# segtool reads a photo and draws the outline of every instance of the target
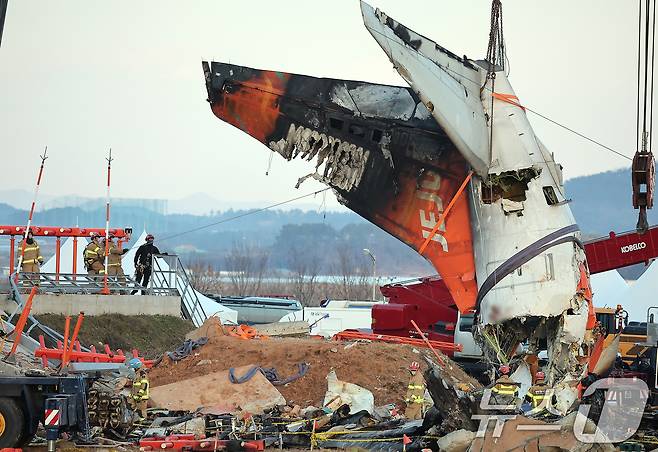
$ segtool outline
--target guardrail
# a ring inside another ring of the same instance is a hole
[[[28,273],[22,272],[18,280],[17,289],[28,290],[37,285],[41,293],[74,294],[100,294],[104,288],[104,276],[98,275],[55,273]],[[110,292],[114,294],[129,294],[134,290],[141,290],[150,295],[153,291],[140,285],[130,276],[126,275],[120,279],[116,276],[107,276],[107,284]],[[158,295],[176,295],[175,291],[167,291],[163,289],[159,291]],[[11,279],[15,282],[15,278]]]
[[[181,314],[182,318],[192,321],[196,326],[200,326],[208,318],[200,301],[198,294],[194,289],[188,274],[178,256],[173,254],[161,254],[152,256],[152,274],[150,287],[157,296],[160,291],[169,291],[174,290],[181,298]]]
[[[36,328],[40,329],[53,343],[57,343],[57,341],[63,341],[64,337],[59,333],[46,325],[41,324],[35,317],[29,314],[27,328],[23,331],[23,335],[29,337],[31,332]],[[6,323],[13,326],[12,321],[18,313],[19,316],[25,306],[25,302],[20,292],[17,282],[17,277],[16,273],[12,273],[9,278],[10,287],[13,299],[17,306],[8,318]],[[89,349],[83,348],[86,352]]]

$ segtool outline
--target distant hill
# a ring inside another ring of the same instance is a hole
[[[189,261],[201,260],[221,267],[227,252],[236,242],[247,243],[270,251],[270,265],[279,268],[287,268],[291,248],[318,257],[323,261],[322,271],[330,271],[336,260],[336,250],[347,247],[358,255],[364,247],[371,249],[377,257],[377,267],[382,273],[405,275],[431,274],[434,270],[422,257],[397,240],[352,212],[319,212],[315,210],[271,210],[250,214],[253,210],[227,210],[209,215],[171,214],[166,215],[143,208],[120,205],[112,209],[112,224],[119,227],[132,226],[137,235],[145,228],[156,235],[161,249],[176,252]],[[577,221],[586,236],[602,236],[613,230],[620,232],[636,228],[637,212],[631,207],[631,192],[629,170],[621,170],[572,179],[566,182],[566,191]],[[34,223],[42,225],[103,225],[105,212],[102,206],[95,210],[79,207],[64,207],[37,211]],[[25,224],[27,212],[5,204],[0,204],[0,224]],[[649,213],[650,224],[658,224],[658,208]]]
[[[605,235],[611,231],[621,232],[634,229],[637,223],[638,211],[632,208],[632,191],[630,179],[630,169],[607,172],[571,179],[566,182],[565,186],[567,197],[573,199],[571,206],[577,221],[583,232],[592,235]],[[649,223],[653,225],[658,223],[658,207],[648,211]]]

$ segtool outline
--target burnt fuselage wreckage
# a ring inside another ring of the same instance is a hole
[[[477,321],[473,331],[489,361],[496,365],[513,361],[528,368],[541,350],[547,350],[548,364],[544,367],[549,385],[556,389],[555,408],[565,413],[577,398],[577,383],[592,370],[597,342],[588,268],[576,224],[564,193],[561,168],[535,134],[503,70],[489,59],[477,61],[460,57],[402,25],[366,3],[360,3],[365,24],[409,87],[402,87],[315,77],[255,69],[220,62],[202,63],[212,112],[220,119],[244,131],[287,160],[302,159],[310,162],[310,174],[301,174],[297,186],[309,177],[329,185],[343,204],[421,253],[439,271],[461,313],[476,312]]]

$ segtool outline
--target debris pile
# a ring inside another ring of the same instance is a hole
[[[321,406],[326,390],[326,376],[333,369],[340,378],[366,388],[373,392],[377,404],[402,402],[406,391],[409,378],[408,366],[410,362],[419,361],[421,356],[413,347],[376,343],[352,343],[305,339],[289,338],[264,341],[246,341],[230,337],[215,337],[187,359],[174,363],[166,359],[149,373],[153,387],[183,381],[196,376],[243,366],[257,365],[263,367],[275,368],[281,376],[286,377],[298,373],[300,363],[307,363],[309,368],[305,376],[293,384],[285,385],[278,388],[288,403]]]
[[[509,375],[490,371],[493,382],[485,386],[487,375],[470,376],[455,362],[433,348],[415,348],[410,345],[363,340],[340,341],[311,338],[269,336],[245,325],[228,329],[212,319],[195,331],[176,349],[165,354],[148,369],[144,360],[125,355],[125,362],[71,362],[64,366],[50,359],[49,366],[37,373],[38,359],[20,361],[13,369],[19,374],[46,377],[61,391],[57,398],[69,400],[60,409],[68,409],[67,424],[49,428],[43,418],[36,436],[22,439],[36,445],[66,432],[75,444],[138,447],[142,450],[168,449],[181,450],[265,450],[269,448],[310,449],[353,448],[382,451],[396,450],[487,451],[567,450],[590,451],[614,450],[613,445],[584,441],[575,432],[579,429],[589,435],[596,433],[596,424],[572,410],[568,416],[528,409],[516,385],[522,365]],[[641,442],[649,445],[655,436],[656,410],[646,412]],[[495,387],[509,381],[514,394],[513,403],[505,405]]]

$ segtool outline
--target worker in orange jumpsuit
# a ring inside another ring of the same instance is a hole
[[[90,242],[86,247],[84,251],[84,263],[89,276],[100,275],[104,270],[104,254],[99,244],[100,237],[98,233],[92,233]]]
[[[35,284],[39,284],[40,276],[39,278],[40,266],[44,260],[40,252],[40,248],[36,240],[34,240],[32,232],[30,231],[25,239],[22,240],[19,245],[19,258],[22,252],[21,269],[20,269],[22,273],[27,273],[26,278],[36,281]]]
[[[409,371],[411,375],[408,385],[407,392],[405,398],[406,406],[404,414],[406,419],[423,419],[425,412],[425,383],[423,375],[419,370],[420,366],[418,362],[412,362],[409,367]]]

